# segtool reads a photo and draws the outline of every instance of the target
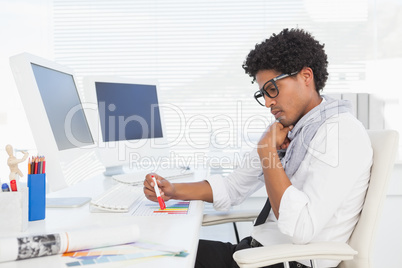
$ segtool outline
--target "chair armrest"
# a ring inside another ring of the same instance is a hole
[[[225,223],[232,222],[238,222],[253,221],[258,215],[260,211],[256,210],[255,211],[251,210],[246,210],[248,211],[240,211],[218,212],[214,212],[206,214],[204,214],[203,219],[202,226],[207,226]]]
[[[354,258],[352,257],[358,253],[347,244],[339,242],[318,242],[304,245],[286,244],[277,245],[245,249],[235,252],[233,256],[235,260],[240,267],[260,267],[280,263],[291,261],[317,259],[344,260],[349,260]]]

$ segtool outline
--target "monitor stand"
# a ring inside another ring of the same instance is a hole
[[[124,170],[124,166],[122,165],[118,166],[106,167],[106,169],[103,174],[105,175],[103,176],[110,176],[126,173]]]

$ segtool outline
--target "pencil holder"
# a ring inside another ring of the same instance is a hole
[[[22,187],[16,192],[0,192],[0,233],[4,234],[8,234],[11,232],[22,232],[26,230],[28,226],[28,192],[26,187]]]
[[[28,208],[28,220],[31,221],[41,220],[45,219],[46,197],[46,174],[28,174],[28,189],[29,193]]]

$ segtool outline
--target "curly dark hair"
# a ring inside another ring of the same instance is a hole
[[[278,34],[272,34],[272,36],[261,43],[256,45],[254,49],[250,51],[242,66],[247,74],[253,77],[253,83],[257,73],[261,70],[274,70],[281,73],[288,74],[300,70],[305,67],[310,67],[313,71],[316,91],[318,92],[323,89],[328,78],[327,65],[328,65],[327,56],[324,50],[324,44],[320,44],[311,34],[301,29],[284,29]]]

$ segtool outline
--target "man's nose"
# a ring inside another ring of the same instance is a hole
[[[275,98],[270,98],[264,95],[265,102],[265,106],[268,108],[272,108],[270,107],[273,106],[276,102]]]

